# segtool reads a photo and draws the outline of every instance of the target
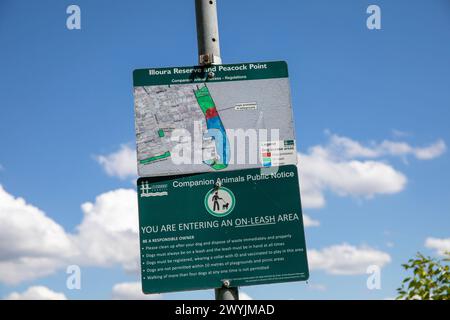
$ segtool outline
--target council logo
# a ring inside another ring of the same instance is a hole
[[[236,200],[234,195],[232,191],[225,187],[220,186],[216,186],[216,187],[208,191],[204,198],[204,202],[206,210],[212,215],[218,217],[222,217],[226,216],[232,212],[234,208]]]

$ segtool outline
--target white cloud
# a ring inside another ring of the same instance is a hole
[[[73,234],[66,233],[64,229],[39,209],[27,203],[23,199],[14,197],[8,193],[0,186],[0,283],[15,284],[49,275],[70,264],[107,267],[118,264],[123,266],[125,270],[136,272],[139,268],[138,216],[137,201],[137,195],[134,190],[120,189],[104,193],[98,196],[93,203],[89,202],[82,204],[84,218]]]
[[[2,223],[0,225],[0,260],[7,258],[22,256],[51,256],[60,255],[61,251],[71,251],[72,245],[63,228],[48,217],[39,209],[27,203],[21,198],[15,198],[4,190],[0,184],[0,220]]]
[[[0,283],[4,283],[14,285],[27,280],[31,280],[50,275],[60,268],[64,266],[62,259],[41,257],[22,257],[0,261]]]
[[[64,259],[76,254],[76,248],[62,227],[47,216],[39,209],[31,205],[26,203],[24,199],[14,197],[8,193],[0,185],[0,282],[12,284],[50,274],[62,264]]]
[[[110,154],[97,156],[96,159],[101,166],[102,166],[108,175],[120,178],[121,179],[132,178],[137,176],[137,170],[136,168],[137,164],[136,151],[127,145],[121,145],[119,150]]]
[[[303,214],[303,219],[304,227],[316,227],[320,226],[320,221],[312,219],[311,217],[305,214]]]
[[[121,264],[126,270],[133,271],[137,271],[139,267],[138,213],[137,202],[137,194],[134,190],[128,189],[119,189],[101,194],[97,197],[94,203],[89,202],[82,204],[82,210],[84,214],[83,220],[77,228],[77,233],[72,237],[82,254],[79,258],[78,262],[84,265],[105,266],[110,266],[116,264]]]
[[[303,169],[303,164],[299,164],[299,173],[300,189],[302,208],[320,208],[324,207],[326,202],[325,200],[324,189],[325,189],[323,185],[314,181],[316,180],[314,175],[308,175]]]
[[[363,157],[364,158],[375,158],[379,156],[379,152],[375,148],[365,147],[358,142],[351,139],[347,137],[338,136],[338,135],[333,134],[329,136],[329,141],[326,146],[321,148],[321,151],[329,157],[334,158],[332,157],[348,159]]]
[[[440,140],[435,143],[427,147],[422,148],[418,148],[414,150],[414,153],[417,158],[422,160],[426,160],[433,159],[440,156],[441,155],[445,152],[447,147],[446,146],[445,142],[442,140]]]
[[[335,156],[339,158],[351,159],[358,158],[379,158],[385,156],[406,156],[411,155],[420,160],[429,160],[441,156],[447,149],[445,142],[441,139],[425,147],[414,147],[407,143],[406,142],[385,140],[383,142],[379,143],[372,142],[369,146],[364,146],[360,143],[349,138],[333,134],[329,135],[329,143],[325,148],[330,156]]]
[[[302,201],[304,208],[321,208],[326,204],[325,192],[330,191],[341,196],[352,196],[368,198],[381,194],[393,194],[402,191],[407,183],[407,177],[388,163],[385,158],[389,156],[404,157],[411,155],[421,160],[430,160],[442,155],[446,150],[446,145],[443,139],[424,147],[414,147],[405,142],[392,141],[386,140],[380,143],[373,142],[368,145],[364,145],[352,139],[327,132],[329,140],[325,145],[317,145],[310,148],[307,153],[299,153],[299,166]]]
[[[5,299],[8,300],[67,300],[66,296],[62,293],[55,292],[44,286],[32,286],[22,293],[14,292],[8,295]]]
[[[321,147],[316,147],[311,150],[309,154],[299,154],[299,168],[302,202],[304,208],[319,208],[325,206],[325,198],[324,191],[329,190],[341,196],[357,196],[370,198],[377,194],[391,194],[399,192],[403,189],[407,182],[407,178],[388,164],[378,161],[338,160],[330,158],[326,151]]]
[[[329,274],[342,275],[348,275],[365,274],[368,266],[375,265],[382,267],[391,261],[390,255],[384,252],[365,246],[357,247],[344,243],[345,244],[335,245],[318,250],[312,249],[308,251],[308,259],[310,270],[323,270]]]
[[[162,294],[153,294],[147,295],[142,292],[141,286],[141,282],[126,282],[124,283],[120,283],[113,286],[112,293],[112,299],[117,300],[153,300],[162,299]]]
[[[450,252],[450,238],[440,238],[428,237],[425,241],[425,245],[427,248],[436,250],[437,254],[442,255],[443,257],[446,252]]]
[[[249,295],[243,291],[239,291],[239,300],[253,300],[253,298]]]
[[[397,138],[403,138],[412,136],[412,134],[408,132],[403,131],[395,129],[393,129],[392,132],[393,136]]]

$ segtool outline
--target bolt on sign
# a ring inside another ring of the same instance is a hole
[[[294,129],[287,64],[281,61],[221,65],[142,69],[135,70],[133,75],[138,174],[146,177],[223,171],[297,164]]]
[[[142,287],[145,294],[201,289],[217,288],[226,283],[231,287],[307,280],[309,276],[297,170],[296,165],[288,165],[274,169],[246,169],[234,171],[219,171],[200,174],[156,178],[152,177],[138,179],[139,228],[140,234]]]

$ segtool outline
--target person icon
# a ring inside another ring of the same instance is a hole
[[[219,211],[220,209],[219,200],[223,200],[222,201],[224,200],[218,195],[218,191],[215,191],[215,192],[212,198],[213,204],[213,211]]]
[[[223,217],[227,215],[233,211],[235,204],[235,199],[234,195],[231,190],[225,187],[219,187],[217,186],[207,192],[204,198],[204,203],[205,207],[209,214],[218,217]]]

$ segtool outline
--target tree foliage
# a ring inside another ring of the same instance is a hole
[[[406,263],[401,266],[407,271],[412,271],[412,275],[405,278],[402,282],[401,287],[397,289],[398,293],[397,299],[402,299],[411,300],[415,299],[430,300],[450,300],[450,271],[448,262],[450,261],[450,254],[448,251],[443,259],[435,259],[423,256],[420,252]]]

